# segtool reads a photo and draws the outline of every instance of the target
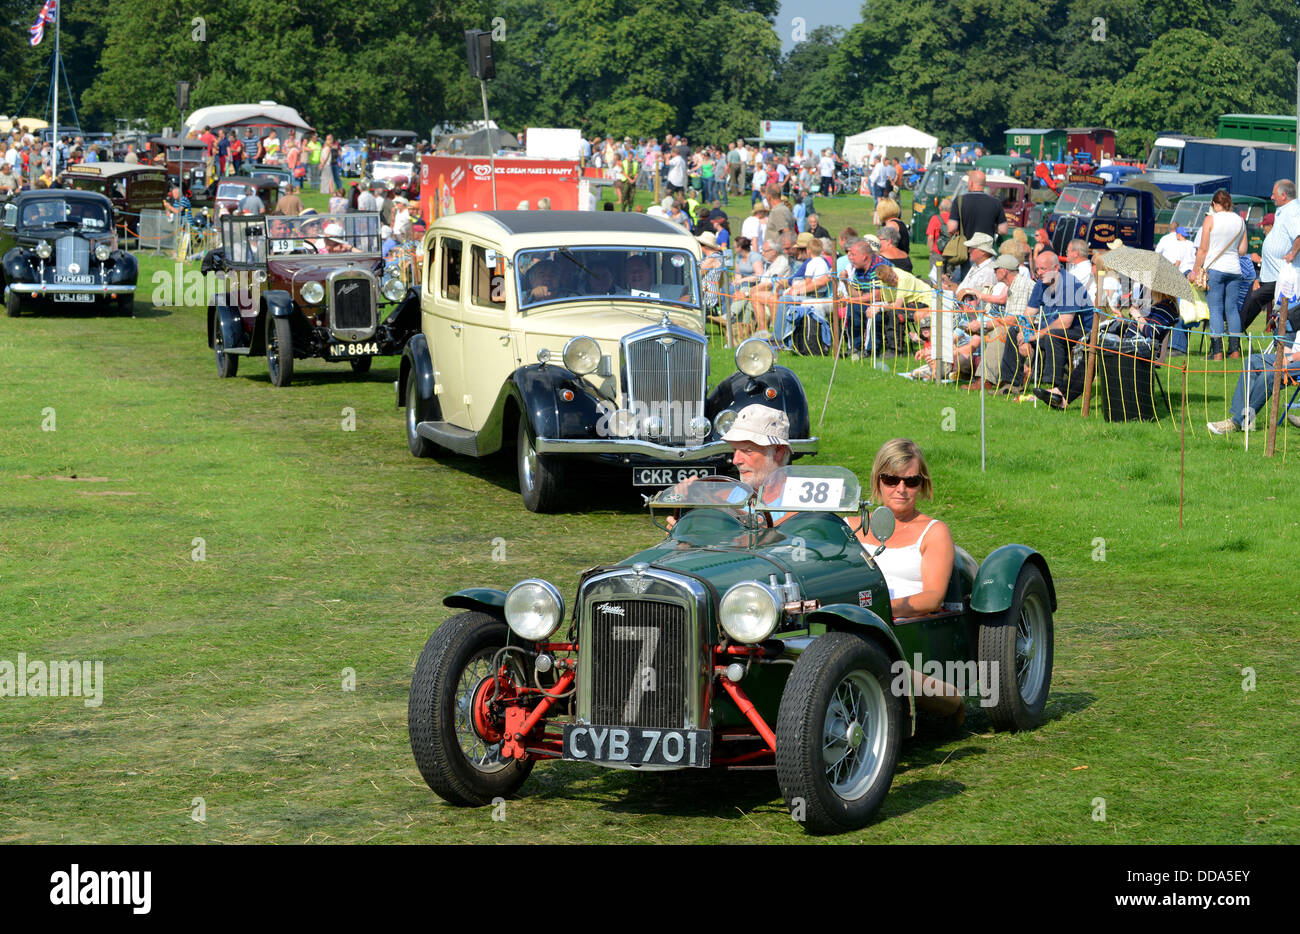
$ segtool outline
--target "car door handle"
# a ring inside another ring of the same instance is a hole
[[[462,325],[456,324],[451,324],[450,327],[455,334],[459,335],[462,329]]]
[[[509,346],[511,342],[511,336],[507,334],[499,335],[499,340],[503,346]]]

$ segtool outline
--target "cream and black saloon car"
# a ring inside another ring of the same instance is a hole
[[[495,211],[458,213],[434,220],[424,238],[420,331],[407,342],[400,367],[396,403],[404,409],[408,445],[415,457],[431,457],[438,447],[477,458],[513,449],[523,500],[532,512],[551,512],[560,506],[568,462],[579,458],[623,473],[631,486],[661,487],[726,469],[732,452],[721,438],[741,407],[757,402],[786,412],[795,456],[815,452],[804,391],[795,373],[776,364],[775,353],[764,340],[749,340],[736,349],[736,368],[710,388],[699,243],[679,227],[657,217],[606,212]]]

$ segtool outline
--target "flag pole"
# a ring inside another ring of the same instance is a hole
[[[53,88],[53,108],[51,125],[52,129],[51,143],[52,147],[52,178],[57,180],[59,171],[58,166],[59,144],[58,127],[58,109],[60,46],[61,0],[56,0],[55,9],[55,23],[56,31],[55,36]]]

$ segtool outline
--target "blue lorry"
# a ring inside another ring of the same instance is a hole
[[[1173,135],[1157,137],[1148,160],[1148,169],[1228,177],[1228,190],[1235,195],[1247,195],[1263,198],[1270,198],[1273,185],[1278,179],[1296,177],[1296,147],[1286,144],[1254,140],[1199,138],[1182,138]]]

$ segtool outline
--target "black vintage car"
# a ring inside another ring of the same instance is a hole
[[[214,271],[222,282],[208,309],[207,336],[221,378],[235,377],[240,356],[265,354],[272,385],[286,387],[292,380],[295,359],[312,358],[349,362],[356,373],[369,371],[374,356],[401,355],[409,338],[420,330],[419,296],[396,274],[384,274],[378,213],[349,213],[331,215],[306,214],[301,216],[229,215],[221,218],[222,248],[207,255],[202,271]],[[381,318],[380,303],[387,305]]]
[[[131,254],[119,248],[114,232],[112,203],[104,194],[64,189],[25,191],[3,205],[0,221],[0,283],[3,287],[7,315],[16,317],[26,304],[96,303],[125,316],[131,314],[138,275],[138,264]]]

